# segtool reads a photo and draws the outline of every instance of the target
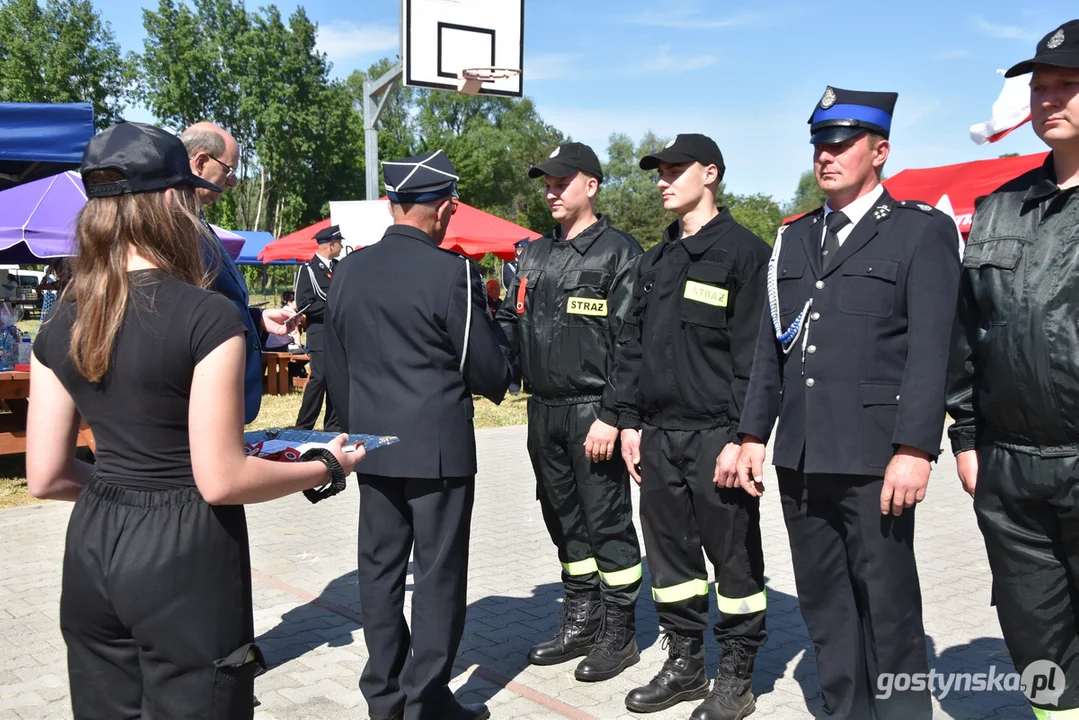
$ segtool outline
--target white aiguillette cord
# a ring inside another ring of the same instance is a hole
[[[778,274],[777,267],[781,249],[783,234],[787,226],[780,226],[769,262],[767,272],[767,289],[770,315],[775,333],[784,354],[789,354],[793,348],[798,336],[802,334],[802,362],[804,375],[805,352],[808,342],[809,328],[805,321],[812,304],[812,298],[807,300],[802,310],[792,324],[784,331],[781,325],[778,291]]]
[[[467,257],[464,259],[466,267],[466,321],[462,348],[462,353],[459,370],[463,375],[468,349],[473,310],[471,300],[471,262]]]

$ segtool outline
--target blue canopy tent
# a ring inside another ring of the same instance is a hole
[[[245,242],[242,252],[236,262],[242,265],[298,265],[298,261],[290,260],[276,261],[268,263],[264,263],[257,257],[264,247],[276,239],[271,233],[263,231],[233,231],[234,233],[243,237]]]
[[[77,170],[80,166],[84,149],[95,132],[92,106],[87,103],[54,104],[29,103],[0,103],[0,191],[28,182],[60,173],[66,170]]]

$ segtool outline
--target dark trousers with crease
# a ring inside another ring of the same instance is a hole
[[[1035,685],[1057,691],[1038,694],[1032,702],[1033,706],[1055,711],[1079,709],[1079,457],[1071,453],[1041,454],[1040,449],[988,444],[978,449],[979,467],[974,506],[985,542],[993,580],[993,593],[1004,638],[1017,671],[1022,673],[1036,661],[1053,661],[1062,671]]]
[[[338,432],[339,424],[327,390],[323,352],[312,348],[309,352],[309,374],[308,381],[305,386],[300,408],[296,422],[297,429],[313,430],[318,418],[319,412],[325,401],[325,409],[323,421],[323,427],[325,432]]]
[[[452,714],[457,706],[448,683],[465,624],[469,535],[475,488],[474,477],[430,479],[394,478],[358,474],[360,491],[358,581],[365,640],[370,656],[359,683],[373,719],[388,718],[403,710],[405,720],[431,720]],[[402,612],[411,552],[413,584],[411,631]]]
[[[884,478],[872,476],[809,474],[777,467],[780,495],[788,532],[800,609],[816,651],[817,667],[825,705],[825,716],[853,720],[927,720],[933,716],[929,691],[887,692],[888,684],[881,674],[929,673],[919,582],[913,547],[915,508],[906,508],[900,516],[882,515],[879,502]]]
[[[759,501],[738,488],[718,488],[713,481],[717,457],[732,437],[728,428],[681,431],[645,426],[642,432],[640,514],[656,608],[662,629],[684,636],[702,637],[708,625],[709,586],[705,555],[715,568],[717,601],[721,613],[713,631],[719,644],[735,640],[753,651],[767,641],[765,602],[764,562],[759,519]]]
[[[115,720],[129,718],[166,718],[178,720],[250,720],[253,716],[254,677],[263,667],[262,657],[254,643],[250,564],[244,507],[207,505],[195,487],[155,490],[132,489],[93,479],[81,493],[70,517],[63,567],[59,622],[67,648],[71,701],[75,720]]]
[[[634,523],[629,477],[617,443],[611,460],[592,462],[585,456],[584,442],[600,408],[597,402],[557,405],[548,405],[533,397],[528,402],[528,449],[537,481],[537,496],[548,533],[556,547],[562,567],[562,581],[567,595],[598,592],[604,602],[633,611],[641,583],[641,556]]]

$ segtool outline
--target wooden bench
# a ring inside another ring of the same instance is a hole
[[[289,376],[289,363],[295,361],[309,361],[310,357],[306,354],[295,354],[287,352],[262,351],[262,357],[265,393],[269,395],[277,395],[288,394],[293,386]],[[306,384],[306,378],[304,383],[295,383],[298,388]]]
[[[10,412],[0,414],[0,455],[26,453],[26,429],[30,380],[30,372],[0,372],[0,403]],[[89,447],[92,452],[96,450],[93,435],[84,420],[77,437],[77,447]]]

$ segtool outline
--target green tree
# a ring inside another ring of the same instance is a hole
[[[794,197],[789,206],[784,209],[787,215],[803,214],[822,206],[827,197],[817,184],[815,175],[812,170],[807,170],[800,176]]]
[[[96,126],[101,130],[121,119],[125,101],[129,95],[128,86],[134,77],[133,63],[122,57],[110,25],[103,22],[90,0],[47,0],[42,7],[34,0],[7,0],[0,5],[0,101],[25,102],[87,102],[93,106]]]
[[[735,196],[729,199],[728,206],[732,216],[742,225],[763,239],[769,244],[773,244],[779,227],[782,222],[784,215],[780,207],[771,196],[760,194]]]
[[[663,231],[676,217],[664,210],[661,195],[656,186],[656,173],[642,170],[638,166],[639,158],[663,148],[667,141],[648,132],[636,146],[626,134],[612,134],[609,139],[608,150],[608,160],[604,168],[605,179],[597,199],[597,209],[609,216],[612,223],[617,228],[634,236],[646,250],[661,240]]]

